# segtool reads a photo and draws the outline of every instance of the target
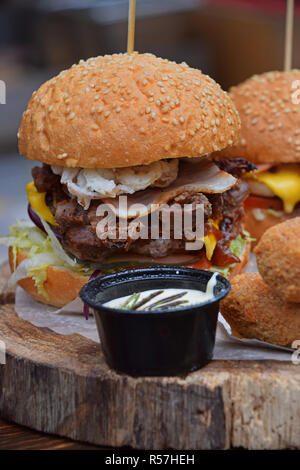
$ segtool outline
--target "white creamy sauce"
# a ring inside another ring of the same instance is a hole
[[[170,307],[168,308],[178,308],[200,304],[212,299],[214,296],[214,288],[217,282],[216,278],[217,274],[215,272],[207,284],[205,293],[199,290],[193,289],[171,288],[161,289],[163,292],[157,295],[140,307],[135,309],[138,311],[147,310],[155,303],[161,302],[161,303],[152,309],[152,311],[156,310],[164,306],[163,300],[183,293],[185,294],[177,298],[169,299],[168,303],[179,302],[183,303],[179,305]],[[115,308],[130,309],[134,306],[138,306],[144,299],[161,290],[159,289],[153,289],[134,294],[110,300],[102,305],[106,307]],[[132,298],[128,305],[125,304]],[[167,303],[165,303],[166,307]]]

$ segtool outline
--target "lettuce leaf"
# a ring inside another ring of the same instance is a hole
[[[9,286],[15,285],[20,280],[29,277],[33,279],[39,293],[43,295],[48,299],[44,284],[47,278],[47,268],[50,266],[60,266],[66,269],[89,275],[95,270],[91,266],[80,263],[68,255],[60,244],[50,227],[45,221],[43,221],[47,235],[30,222],[23,220],[18,220],[10,229],[10,236],[0,237],[0,243],[12,248],[13,254],[13,260],[15,269],[9,280]],[[28,256],[16,267],[17,254],[19,249]]]

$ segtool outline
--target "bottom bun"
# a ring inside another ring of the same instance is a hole
[[[32,278],[26,278],[19,281],[17,283],[35,299],[41,302],[57,307],[62,307],[75,299],[78,295],[80,290],[89,280],[89,276],[84,276],[62,267],[49,266],[47,269],[47,278],[44,284],[44,288],[50,298],[46,299],[44,295],[39,293]],[[25,253],[18,250],[16,264],[20,264],[27,256]],[[14,272],[14,267],[12,249],[9,247],[9,261],[11,272]]]
[[[48,295],[47,299],[43,294],[39,293],[33,279],[29,277],[18,281],[18,284],[34,298],[40,302],[57,307],[62,307],[72,301],[78,296],[81,289],[89,280],[89,276],[85,276],[64,268],[63,267],[49,266],[47,269],[47,278],[44,284],[44,288]],[[248,262],[250,251],[251,242],[247,242],[240,263],[236,264],[230,271],[229,276],[230,279],[236,275],[243,272]],[[16,263],[17,267],[27,256],[26,253],[18,250]],[[11,247],[9,249],[9,261],[11,272],[15,271],[14,270],[13,255]]]
[[[281,212],[277,216],[269,213],[268,209],[261,209],[245,208],[245,213],[243,223],[245,230],[249,232],[252,238],[256,238],[252,245],[256,245],[261,237],[265,231],[271,227],[280,223],[288,219],[293,218],[300,215],[300,209],[295,210],[290,214],[288,214]]]

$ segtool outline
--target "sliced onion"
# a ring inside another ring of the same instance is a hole
[[[85,303],[84,302],[83,312],[86,319],[87,321],[89,317],[89,306]],[[96,278],[101,274],[101,270],[97,269],[91,275],[88,281],[88,282]]]
[[[36,226],[38,228],[44,233],[47,235],[47,231],[46,231],[39,215],[35,212],[30,204],[28,204],[27,211],[29,216],[32,221]],[[60,234],[56,232],[56,231],[52,225],[51,224],[51,228],[57,239],[61,242],[62,238]]]
[[[42,223],[40,218],[32,208],[30,204],[28,204],[27,211],[30,218],[35,225],[42,231],[46,234],[47,234],[45,229]]]

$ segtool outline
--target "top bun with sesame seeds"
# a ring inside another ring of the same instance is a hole
[[[239,116],[230,98],[215,81],[200,71],[189,67],[185,63],[179,64],[147,54],[134,53],[109,55],[89,59],[71,67],[45,83],[34,93],[23,116],[19,131],[19,151],[31,160],[38,160],[47,164],[68,167],[95,168],[116,168],[147,164],[164,159],[184,157],[200,157],[231,145],[237,140],[240,126]]]
[[[237,86],[231,88],[229,93],[240,115],[242,126],[239,142],[220,154],[227,157],[244,157],[256,164],[267,163],[275,164],[282,163],[300,163],[300,105],[299,101],[300,95],[300,70],[293,70],[286,72],[270,72],[259,75],[255,75]]]

